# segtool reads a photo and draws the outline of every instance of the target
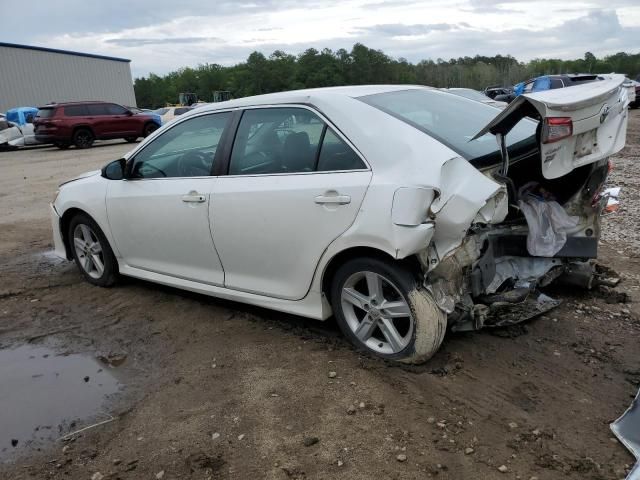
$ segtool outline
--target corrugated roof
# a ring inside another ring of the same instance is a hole
[[[130,63],[132,60],[122,58],[93,54],[80,52],[57,49],[35,46],[17,44],[2,42],[0,42],[0,47],[6,47],[40,51],[70,55],[93,58],[100,59]]]

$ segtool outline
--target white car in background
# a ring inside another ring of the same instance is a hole
[[[321,320],[334,315],[344,334],[359,348],[385,358],[410,362],[424,361],[438,350],[447,329],[468,330],[514,323],[539,315],[558,304],[538,290],[556,279],[591,282],[592,271],[586,259],[596,257],[600,229],[600,212],[607,201],[598,195],[608,173],[607,157],[624,147],[628,104],[622,76],[577,87],[522,95],[503,111],[431,88],[414,86],[353,86],[295,91],[238,99],[202,107],[157,130],[124,157],[61,185],[50,208],[56,254],[76,262],[85,279],[98,286],[113,285],[119,274]],[[560,210],[572,219],[570,227],[534,235],[520,205]],[[554,247],[552,254],[542,255],[536,249]]]
[[[481,92],[473,89],[467,88],[443,88],[442,90],[447,92],[473,100],[477,101],[499,108],[503,109],[508,106],[508,102],[498,101],[493,99]]]
[[[168,122],[172,120],[176,117],[184,114],[192,110],[192,107],[184,106],[174,106],[172,107],[162,107],[152,111],[154,113],[160,115],[163,125]]]
[[[32,123],[27,123],[23,125],[19,125],[15,123],[7,121],[3,115],[0,119],[0,148],[13,148],[41,144],[35,138],[34,127]]]

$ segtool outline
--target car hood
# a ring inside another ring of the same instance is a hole
[[[93,170],[95,171],[91,171],[85,172],[62,183],[58,186],[62,186],[69,183],[86,178],[95,176],[100,174],[102,170]]]

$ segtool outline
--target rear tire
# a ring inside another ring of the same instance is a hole
[[[87,281],[97,286],[108,287],[114,284],[117,280],[118,268],[117,261],[109,244],[101,229],[94,220],[87,215],[81,213],[73,217],[70,221],[67,236],[76,265]]]
[[[398,263],[375,258],[356,258],[348,261],[337,270],[331,284],[331,304],[338,324],[344,334],[357,348],[383,358],[414,364],[424,362],[434,355],[442,343],[447,328],[447,317],[437,306],[430,294],[419,285],[411,271]]]
[[[83,149],[89,148],[93,145],[95,138],[93,134],[90,129],[84,128],[76,130],[73,136],[73,142],[76,148]]]

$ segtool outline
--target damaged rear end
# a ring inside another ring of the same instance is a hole
[[[601,214],[609,199],[602,191],[609,169],[608,157],[622,149],[625,143],[628,99],[623,87],[624,77],[620,75],[606,80],[569,88],[521,95],[468,142],[497,142],[498,148],[491,153],[471,158],[456,157],[442,165],[439,184],[428,214],[436,227],[429,248],[417,253],[424,272],[424,283],[441,309],[447,313],[451,329],[460,331],[517,323],[541,314],[557,306],[558,301],[540,292],[540,288],[557,281],[586,288],[615,283],[596,270],[592,259],[597,258]]]

